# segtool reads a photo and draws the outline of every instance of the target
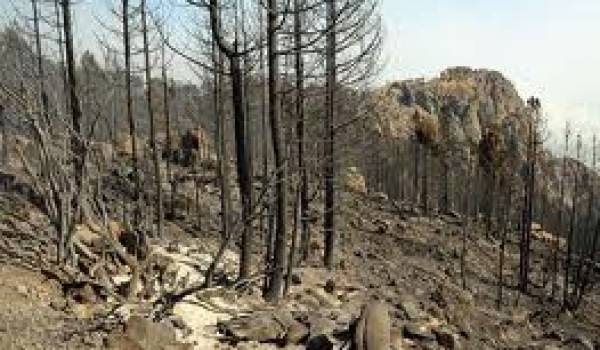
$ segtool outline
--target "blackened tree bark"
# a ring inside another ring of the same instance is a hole
[[[268,131],[267,122],[267,104],[265,70],[265,61],[264,57],[265,49],[261,46],[259,49],[260,88],[261,132],[263,136],[261,142],[262,173],[261,176],[262,191],[266,191],[269,186],[268,175],[269,160],[268,149],[268,139],[267,135]],[[262,239],[265,247],[264,256],[264,262],[267,269],[271,268],[272,258],[272,245],[273,237],[272,233],[274,227],[271,225],[272,219],[271,190],[267,194],[267,199],[261,208],[262,212],[260,223],[261,234],[263,235]],[[265,38],[264,23],[264,11],[262,7],[259,10],[259,42],[263,43]],[[270,276],[266,275],[264,280],[263,289],[263,294],[267,295],[269,288],[269,284]]]
[[[38,96],[39,100],[40,116],[40,120],[45,120],[47,125],[49,126],[50,122],[48,118],[48,104],[47,97],[44,84],[44,75],[43,64],[42,49],[40,32],[39,21],[39,15],[38,0],[32,0],[31,2],[33,11],[34,29],[35,34],[36,50],[36,54],[38,74],[37,81],[38,79]]]
[[[593,179],[589,179],[588,187],[589,197],[586,222],[586,228],[585,247],[589,247],[587,253],[584,248],[580,253],[581,258],[580,259],[576,277],[576,294],[575,307],[578,307],[581,303],[587,286],[589,282],[590,274],[595,265],[595,258],[598,241],[598,226],[594,229],[592,221],[594,221],[594,201],[595,195]],[[596,170],[596,136],[594,134],[592,144],[592,169]]]
[[[69,1],[62,1],[63,23],[63,27],[65,38],[65,52],[67,68],[70,108],[72,119],[72,125],[73,133],[71,137],[71,144],[73,155],[74,164],[75,184],[80,192],[84,189],[82,187],[84,164],[84,160],[83,156],[84,152],[81,132],[82,114],[77,91],[77,81],[75,73],[75,67],[70,4]],[[58,259],[62,262],[70,252],[66,249],[70,245],[68,241],[63,240],[69,238],[61,233],[59,243]],[[77,207],[76,203],[71,203],[72,207]],[[78,216],[78,213],[73,214]]]
[[[423,159],[422,164],[423,169],[421,173],[423,178],[421,180],[422,184],[421,191],[422,189],[421,198],[422,204],[424,212],[427,215],[429,212],[429,203],[428,199],[429,195],[428,192],[429,172],[428,167],[429,163],[429,159],[428,155],[429,151],[428,145],[424,144],[421,144],[422,158]]]
[[[511,200],[512,190],[510,184],[507,184],[505,195],[505,204],[503,209],[504,211],[501,232],[500,254],[499,261],[498,282],[497,309],[500,310],[502,305],[503,298],[504,270],[505,250],[508,232],[509,232],[511,224],[510,217]],[[511,180],[505,178],[507,182]]]
[[[526,187],[522,233],[521,256],[520,270],[521,274],[520,285],[522,292],[527,292],[527,287],[529,282],[531,239],[531,230],[533,222],[533,210],[534,206],[536,161],[537,156],[538,130],[539,111],[541,106],[539,100],[534,97],[528,98],[528,103],[531,113],[529,124],[528,146],[527,167],[527,178],[525,179]]]
[[[156,142],[156,131],[154,110],[152,106],[152,95],[151,72],[148,38],[147,20],[146,15],[146,0],[141,0],[141,14],[142,22],[143,44],[146,81],[146,94],[148,113],[150,120],[150,142],[154,166],[155,188],[157,199],[155,210],[157,227],[157,235],[158,237],[162,236],[163,226],[163,204],[162,183],[160,171],[159,154]]]
[[[335,94],[337,81],[336,76],[336,7],[335,0],[326,0],[326,9],[327,25],[328,31],[326,37],[326,97],[325,106],[324,129],[325,141],[324,139],[325,155],[324,184],[325,192],[324,224],[325,244],[324,262],[327,269],[333,269],[334,265],[334,255],[336,240],[335,224],[334,201],[334,135]]]
[[[163,100],[163,113],[165,118],[166,138],[165,152],[166,154],[166,180],[168,184],[172,184],[172,171],[171,167],[172,147],[170,101],[170,92],[168,86],[168,79],[165,55],[165,45],[163,41],[161,48],[161,68]],[[173,191],[170,192],[170,208],[168,215],[174,216],[174,204],[175,200]]]
[[[571,280],[570,271],[572,267],[573,242],[577,220],[577,201],[579,193],[579,175],[580,169],[574,169],[574,186],[571,210],[571,214],[567,239],[567,253],[564,271],[565,274],[564,278],[563,295],[563,308],[569,309],[573,306],[570,296],[570,288]],[[579,167],[580,153],[582,145],[581,144],[581,136],[577,135],[576,151],[577,167]]]
[[[135,210],[134,215],[134,227],[138,226],[140,222],[141,210],[140,196],[141,188],[140,177],[138,165],[137,137],[136,134],[136,124],[133,115],[131,77],[131,51],[129,25],[129,0],[122,0],[122,29],[125,64],[126,96],[126,110],[129,127],[129,135],[131,142],[132,161],[134,184],[135,188],[134,193]]]
[[[597,263],[596,258],[599,247],[598,246],[600,243],[600,220],[597,220],[596,226],[590,250],[587,257],[587,268],[582,273],[581,281],[578,287],[579,291],[578,292],[576,301],[574,305],[576,307],[580,306],[586,291],[591,281],[592,274],[595,267]]]
[[[245,279],[250,276],[251,262],[252,236],[252,223],[248,221],[252,214],[252,183],[250,171],[250,159],[247,152],[246,131],[246,123],[242,73],[239,56],[229,59],[231,73],[234,112],[236,116],[235,121],[236,154],[238,158],[236,162],[240,189],[242,201],[242,220],[244,220],[244,227],[242,235],[242,243],[240,267],[240,279]]]
[[[560,230],[563,230],[565,226],[564,224],[565,220],[564,216],[565,212],[565,203],[564,199],[565,193],[565,183],[567,162],[567,158],[569,146],[569,141],[570,131],[568,123],[565,129],[565,147],[564,151],[562,169],[560,183],[560,197],[559,206],[558,221]],[[557,281],[558,267],[558,254],[560,250],[558,242],[558,234],[556,238],[557,242],[557,247],[553,251],[553,264],[551,294],[552,299],[554,299],[556,294]]]
[[[228,155],[226,137],[226,123],[224,111],[223,86],[224,77],[222,73],[224,68],[224,60],[223,53],[218,48],[215,40],[213,36],[212,43],[212,54],[213,64],[215,68],[213,72],[213,103],[215,119],[216,131],[217,175],[220,192],[221,226],[221,247],[219,251],[207,271],[205,279],[207,287],[212,287],[214,271],[231,238],[231,228],[232,224],[231,215],[231,190],[229,184],[229,174]],[[221,11],[217,7],[217,28],[220,28],[221,16]]]
[[[1,103],[0,106],[0,127],[2,135],[2,146],[1,144],[2,149],[0,155],[0,160],[3,164],[7,164],[8,158],[8,139],[7,124],[5,118],[4,111],[4,107]]]
[[[59,58],[60,69],[59,70],[62,78],[63,88],[65,103],[65,109],[67,109],[69,98],[68,99],[69,94],[67,92],[68,83],[67,78],[67,74],[65,68],[65,51],[63,47],[63,28],[61,18],[61,6],[58,5],[61,0],[54,0],[55,13],[56,19],[56,29],[58,36]]]
[[[240,279],[248,278],[250,273],[250,263],[252,228],[251,216],[252,204],[252,181],[250,172],[249,155],[247,148],[246,131],[245,98],[243,86],[243,72],[241,68],[241,57],[247,53],[238,51],[237,37],[234,41],[233,46],[226,43],[222,36],[219,9],[219,5],[217,0],[211,0],[209,4],[210,21],[213,39],[219,49],[228,58],[232,92],[232,102],[234,113],[234,125],[236,156],[237,160],[236,165],[242,205],[242,220],[244,223],[244,227],[242,235],[242,246],[240,266]]]
[[[65,38],[65,51],[68,79],[68,85],[70,101],[70,106],[72,117],[72,124],[74,135],[72,138],[72,144],[74,156],[75,174],[78,184],[80,184],[83,168],[82,150],[81,135],[81,123],[82,115],[79,101],[77,93],[77,81],[75,73],[75,67],[73,42],[71,18],[70,1],[62,1],[63,23],[63,27]]]
[[[415,205],[418,205],[420,196],[419,183],[419,178],[420,156],[420,144],[415,136],[413,139],[413,161],[414,159],[413,166],[413,201]]]
[[[473,188],[472,183],[473,175],[473,167],[476,167],[477,161],[475,161],[475,166],[472,161],[469,153],[466,158],[465,171],[465,189],[463,193],[463,201],[465,210],[464,210],[462,226],[462,242],[460,262],[460,273],[462,284],[462,288],[465,289],[467,288],[466,274],[466,269],[465,262],[466,264],[467,246],[467,235],[469,227],[469,218],[470,204],[472,200],[470,197],[471,194],[470,191]]]
[[[280,128],[280,105],[278,96],[279,82],[279,59],[277,54],[278,46],[277,30],[278,28],[278,12],[276,0],[267,0],[267,46],[268,68],[269,72],[268,79],[269,111],[269,116],[276,175],[276,230],[275,237],[274,258],[268,292],[266,298],[275,302],[279,300],[282,292],[284,271],[286,254],[286,239],[287,233],[285,209],[286,203],[286,167],[284,159],[285,151],[282,140]]]
[[[304,60],[302,54],[302,21],[299,0],[294,0],[294,34],[295,56],[296,92],[296,115],[297,121],[296,128],[298,147],[297,145],[298,168],[300,180],[300,202],[299,204],[301,232],[301,242],[300,247],[302,259],[304,260],[308,259],[310,235],[308,221],[308,179],[306,167],[304,161],[304,151],[305,147],[304,130]]]

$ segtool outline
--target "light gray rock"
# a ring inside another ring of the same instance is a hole
[[[381,302],[376,301],[372,301],[364,307],[356,327],[353,339],[355,350],[389,350],[391,346],[391,322],[387,305]]]

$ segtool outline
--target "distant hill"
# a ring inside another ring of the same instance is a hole
[[[384,155],[376,157],[375,162],[384,162],[392,176],[410,176],[413,165],[410,160],[413,155],[411,146],[418,134],[425,132],[434,159],[430,176],[439,177],[440,173],[435,164],[446,161],[455,169],[464,165],[464,160],[467,153],[474,155],[481,140],[490,132],[496,133],[504,157],[510,157],[511,161],[504,164],[505,172],[512,175],[517,189],[522,188],[530,123],[533,119],[533,113],[509,79],[497,71],[464,67],[455,67],[444,70],[439,76],[429,80],[416,79],[393,82],[372,91],[369,96],[369,102],[374,117],[369,125],[372,138],[378,139],[380,144],[399,144],[404,153],[402,163],[397,163],[392,160],[399,151],[394,148],[380,146]],[[592,202],[593,216],[587,217],[592,187],[597,199],[600,192],[600,177],[597,172],[581,161],[567,157],[564,181],[561,180],[563,172],[563,158],[553,156],[541,142],[538,146],[534,216],[536,221],[544,221],[542,215],[548,217],[545,221],[557,231],[565,232],[569,222],[572,205],[576,202],[579,222],[575,230],[583,235],[589,229],[600,211],[596,203]],[[558,228],[558,213],[563,210],[563,229]],[[545,137],[542,127],[537,139],[543,141]],[[571,151],[575,146],[575,137],[571,136]],[[561,184],[565,185],[561,203]],[[409,170],[395,169],[400,166]],[[575,181],[579,187],[575,191]],[[515,206],[519,199],[515,197]]]

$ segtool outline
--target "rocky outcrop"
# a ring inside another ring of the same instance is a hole
[[[374,91],[371,95],[371,103],[375,117],[374,131],[382,137],[389,138],[406,139],[425,130],[432,135],[431,142],[452,146],[459,150],[466,150],[468,146],[478,144],[487,129],[501,132],[505,139],[525,140],[529,112],[512,83],[499,72],[482,69],[473,69],[466,67],[457,67],[444,70],[440,76],[430,80],[418,79],[395,82]],[[522,145],[517,145],[519,150],[523,149]]]

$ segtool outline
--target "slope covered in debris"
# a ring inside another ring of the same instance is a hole
[[[456,213],[423,215],[418,208],[391,200],[381,193],[365,194],[349,183],[351,191],[341,192],[338,208],[340,236],[338,262],[334,272],[322,268],[322,238],[319,233],[320,219],[315,215],[309,261],[294,269],[287,297],[277,305],[266,304],[261,297],[262,278],[259,272],[253,281],[236,282],[238,256],[235,243],[229,247],[217,271],[221,282],[210,288],[199,288],[220,241],[214,218],[207,217],[201,228],[194,226],[194,219],[186,216],[168,223],[164,237],[150,241],[145,278],[136,288],[139,299],[132,303],[127,301],[123,286],[131,279],[131,272],[125,264],[116,260],[105,264],[107,279],[103,287],[86,275],[67,277],[50,268],[43,216],[32,204],[13,193],[2,192],[2,254],[4,265],[1,271],[0,298],[3,302],[0,314],[0,336],[2,348],[58,348],[65,344],[70,348],[151,349],[302,348],[317,349],[338,348],[348,344],[363,306],[373,300],[381,301],[390,314],[391,343],[395,349],[518,349],[592,349],[599,344],[600,296],[593,292],[587,296],[581,311],[560,313],[559,304],[546,298],[550,286],[544,283],[543,261],[547,260],[549,241],[543,232],[538,232],[533,243],[532,289],[528,295],[519,294],[515,286],[518,267],[518,242],[516,233],[509,234],[504,269],[505,286],[498,310],[498,277],[499,239],[484,236],[480,223],[469,221],[465,229],[465,219]],[[208,207],[218,205],[218,193],[208,191],[209,183],[203,190],[202,202]],[[32,245],[43,248],[37,258],[43,262],[33,265]],[[263,249],[257,245],[253,259],[262,259]],[[312,209],[316,213],[322,209],[317,201]],[[8,195],[14,205],[6,206]]]

